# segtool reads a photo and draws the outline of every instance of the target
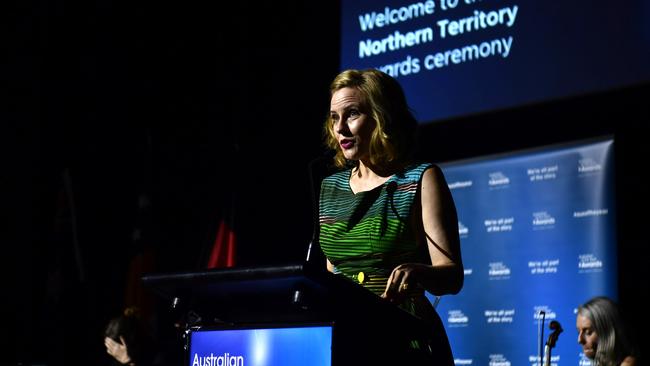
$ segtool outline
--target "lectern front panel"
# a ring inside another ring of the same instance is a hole
[[[202,329],[190,331],[189,366],[274,366],[278,365],[289,366],[330,366],[332,362],[332,325],[320,325],[316,326],[306,326],[226,329]]]

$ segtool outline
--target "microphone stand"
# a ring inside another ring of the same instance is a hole
[[[320,225],[319,224],[318,192],[316,188],[316,183],[314,177],[314,165],[326,159],[328,155],[324,155],[313,159],[308,164],[308,170],[310,185],[310,189],[312,201],[312,215],[313,229],[312,236],[307,249],[307,253],[305,258],[304,265],[307,268],[313,269],[324,268],[325,266],[324,256],[320,250],[318,241]],[[301,290],[295,290],[292,300],[292,303],[296,306],[306,309],[307,305],[306,305],[303,293]]]
[[[543,366],[543,361],[544,339],[543,334],[544,332],[545,314],[544,310],[540,311],[541,321],[538,325],[538,329],[539,353],[539,366]]]

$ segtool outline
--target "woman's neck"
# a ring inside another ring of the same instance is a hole
[[[353,168],[350,178],[350,186],[354,193],[371,190],[385,183],[395,172],[387,169],[379,169],[359,161],[357,167]]]
[[[379,180],[390,177],[395,173],[396,169],[389,167],[381,167],[373,164],[367,161],[360,160],[355,168],[354,168],[352,173],[362,180]]]

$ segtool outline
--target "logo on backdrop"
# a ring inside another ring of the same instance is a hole
[[[448,184],[449,189],[451,190],[463,188],[467,188],[472,186],[473,185],[473,181],[471,180],[468,180],[464,181],[456,181],[452,183]]]
[[[465,359],[455,358],[454,360],[454,364],[463,366],[466,365],[472,365],[473,363],[473,359]]]
[[[489,366],[511,366],[511,363],[504,355],[500,354],[490,354],[489,357],[490,361],[489,362]]]
[[[580,352],[578,358],[579,356],[579,366],[591,366],[592,364],[591,360],[585,356],[583,352]]]
[[[489,265],[488,275],[490,280],[494,280],[509,279],[511,272],[510,268],[506,266],[503,262],[490,262]]]
[[[532,220],[533,230],[540,230],[549,229],[553,228],[556,221],[554,217],[549,214],[545,211],[541,211],[532,213],[533,218]]]
[[[556,258],[557,259],[548,259],[536,261],[529,261],[528,266],[532,275],[553,274],[558,272],[558,268],[560,264],[560,260]]]
[[[559,165],[553,165],[549,166],[545,166],[538,168],[527,168],[527,174],[530,181],[533,182],[547,180],[556,179],[559,168]]]
[[[546,305],[537,305],[533,308],[534,310],[533,317],[535,325],[536,324],[538,324],[540,320],[541,322],[542,317],[540,313],[543,311],[545,312],[544,319],[545,317],[545,321],[552,320],[556,319],[557,315],[555,311]]]
[[[469,318],[460,310],[454,309],[456,310],[449,310],[448,312],[448,316],[447,320],[449,328],[450,327],[467,327],[469,323]]]
[[[606,208],[601,208],[599,209],[589,209],[581,211],[574,211],[573,216],[575,218],[581,218],[607,215],[608,213],[608,209]]]
[[[200,356],[195,352],[192,363],[192,366],[244,366],[244,357],[242,356],[230,355],[229,353],[225,353],[220,356],[215,356],[213,352],[208,356]]]
[[[469,230],[466,226],[459,221],[458,224],[459,230],[459,234],[460,238],[465,238],[468,236]]]
[[[505,217],[507,218],[488,219],[484,220],[484,224],[488,233],[499,232],[505,232],[512,231],[514,222],[514,217]]]
[[[498,189],[505,188],[509,185],[510,181],[510,179],[505,175],[501,172],[498,171],[496,172],[489,173],[489,177],[488,184],[491,189]]]
[[[529,361],[531,366],[539,366],[540,362],[540,358],[539,355],[529,355]],[[550,364],[552,366],[557,366],[560,360],[560,355],[551,355]],[[546,357],[544,357],[545,361]]]
[[[578,161],[578,172],[580,176],[589,175],[602,171],[602,165],[598,163],[592,158],[583,158]]]
[[[487,324],[506,323],[513,323],[515,313],[515,309],[499,309],[497,310],[485,310],[484,313],[486,320]]]
[[[578,255],[578,273],[582,273],[601,272],[603,267],[603,263],[595,254],[591,253],[587,253]]]

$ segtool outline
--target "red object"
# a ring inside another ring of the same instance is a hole
[[[226,222],[222,220],[219,226],[217,234],[207,265],[208,269],[213,268],[234,267],[235,265],[236,239],[235,234],[231,227]]]

